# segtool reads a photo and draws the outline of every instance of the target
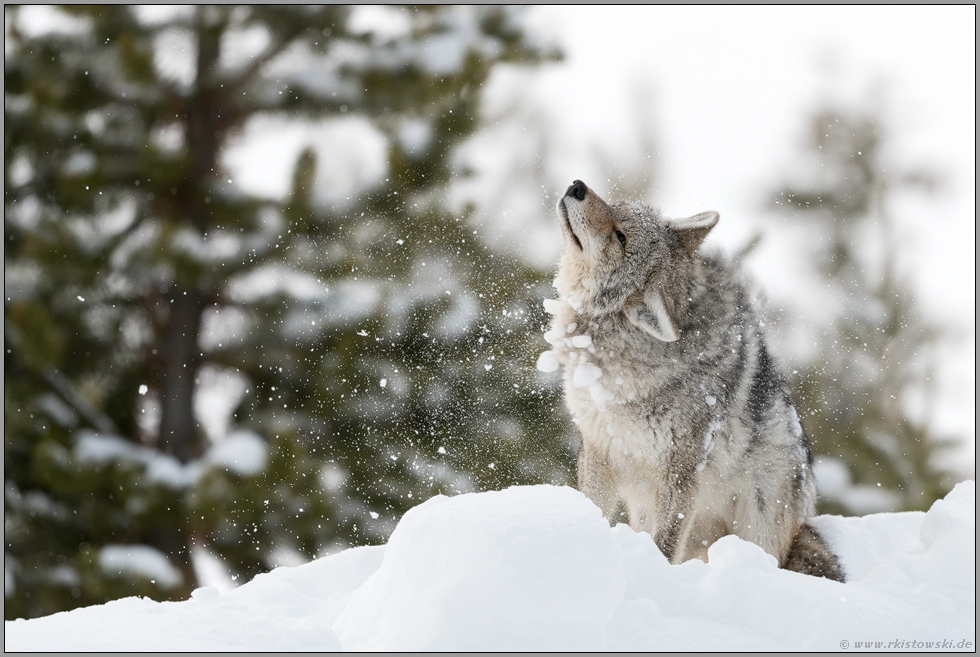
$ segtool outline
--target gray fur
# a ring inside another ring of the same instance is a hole
[[[705,213],[683,220],[664,220],[656,210],[638,203],[607,204],[590,189],[581,200],[570,190],[557,206],[567,244],[555,283],[560,299],[545,302],[554,319],[547,337],[555,356],[545,353],[538,365],[549,370],[557,363],[563,366],[567,405],[583,436],[579,456],[579,487],[610,519],[621,501],[635,530],[648,532],[673,564],[693,558],[707,559],[707,547],[723,535],[734,534],[759,545],[787,568],[844,581],[838,560],[806,521],[814,514],[816,492],[809,446],[786,382],[767,347],[763,327],[736,272],[718,258],[698,255],[697,247],[717,221],[717,213]]]

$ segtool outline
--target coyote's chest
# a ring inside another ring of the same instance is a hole
[[[590,447],[608,455],[610,464],[619,469],[631,469],[640,463],[660,468],[668,461],[670,452],[676,447],[678,421],[659,393],[676,374],[677,364],[654,356],[640,359],[627,357],[633,350],[621,340],[608,338],[609,333],[619,335],[601,324],[584,321],[568,304],[562,302],[562,306],[556,315],[550,331],[545,335],[564,370],[566,401],[573,418]]]

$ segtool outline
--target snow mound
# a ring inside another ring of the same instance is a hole
[[[892,513],[850,518],[823,516],[812,521],[840,557],[849,580],[844,584],[781,570],[762,549],[735,537],[724,537],[709,548],[709,561],[670,565],[648,536],[621,525],[610,528],[592,503],[573,489],[548,486],[516,487],[503,491],[433,498],[405,514],[386,546],[355,548],[293,568],[281,567],[225,594],[211,587],[198,589],[189,601],[160,603],[130,598],[37,619],[5,622],[5,651],[78,651],[579,650],[794,650],[975,648],[975,483],[963,482],[927,512]]]
[[[622,598],[625,585],[621,553],[600,511],[582,494],[570,488],[538,486],[454,497],[437,496],[407,512],[389,540],[382,566],[355,594],[334,627],[344,649],[416,651],[598,650],[603,648],[605,627]]]
[[[295,568],[281,567],[269,573],[258,575],[247,584],[224,594],[214,587],[203,587],[194,591],[190,600],[179,602],[160,602],[132,597],[27,621],[5,621],[5,651],[170,652],[279,651],[339,651],[341,647],[330,626],[344,608],[355,590],[380,566],[384,553],[383,545],[354,548]]]

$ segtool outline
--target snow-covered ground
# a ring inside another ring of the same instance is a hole
[[[387,545],[355,548],[296,567],[281,567],[227,593],[208,587],[196,590],[189,601],[159,603],[147,599],[129,598],[37,619],[5,622],[5,651],[472,650],[779,650],[946,649],[975,651],[975,482],[963,482],[927,512],[891,513],[848,518],[823,516],[814,521],[841,557],[849,577],[846,585],[778,569],[774,559],[753,544],[727,536],[709,548],[709,561],[669,565],[647,534],[637,534],[623,524],[610,529],[597,507],[574,489],[549,486],[517,487],[501,491],[432,498],[405,514]]]

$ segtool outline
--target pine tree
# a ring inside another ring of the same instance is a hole
[[[460,175],[453,148],[475,130],[481,85],[497,61],[533,62],[550,55],[528,44],[509,9],[426,8],[385,10],[401,31],[353,30],[348,7],[200,7],[160,17],[127,6],[67,7],[74,20],[66,31],[25,32],[17,8],[6,8],[5,105],[5,618],[35,616],[127,595],[181,599],[196,585],[190,552],[198,545],[220,556],[240,582],[286,558],[309,559],[331,549],[384,540],[403,511],[432,495],[547,481],[568,483],[573,466],[557,388],[541,382],[533,367],[542,326],[545,274],[482,245],[465,220],[445,210],[446,188]],[[271,116],[315,120],[361,116],[387,143],[386,178],[341,203],[325,203],[318,192],[327,186],[312,150],[298,159],[291,195],[281,202],[250,197],[228,180],[222,157],[252,119]],[[211,376],[242,387],[227,436],[211,445],[199,421],[201,379]],[[168,70],[176,51],[181,43],[191,65],[184,76]],[[242,56],[241,42],[263,44]]]
[[[931,390],[931,350],[939,331],[919,314],[912,295],[896,266],[894,195],[904,190],[930,192],[939,184],[936,175],[925,169],[901,171],[887,160],[883,151],[887,136],[883,121],[875,113],[828,106],[810,118],[808,151],[799,159],[806,167],[774,195],[777,204],[808,230],[814,243],[821,244],[818,266],[837,302],[826,310],[834,319],[820,337],[814,358],[800,367],[799,385],[805,425],[816,455],[846,464],[850,478],[864,490],[857,495],[821,499],[821,512],[860,513],[872,510],[903,510],[926,509],[951,488],[948,475],[938,470],[935,458],[951,441],[931,434],[924,418],[912,416],[906,406],[910,389]]]

